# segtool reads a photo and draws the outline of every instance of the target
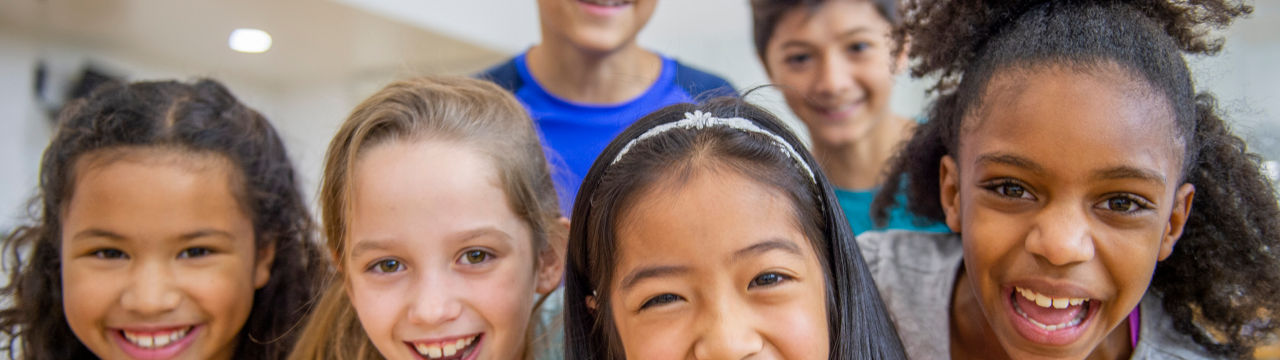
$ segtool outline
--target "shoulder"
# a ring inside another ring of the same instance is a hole
[[[889,230],[885,231],[870,231],[856,236],[858,245],[870,267],[891,268],[920,273],[934,273],[953,270],[962,257],[962,244],[958,234],[950,233],[937,233],[901,230]]]
[[[1212,359],[1221,357],[1212,354],[1189,336],[1175,329],[1173,318],[1163,309],[1162,298],[1149,292],[1141,301],[1140,306],[1141,321],[1138,344],[1133,353],[1132,359]]]
[[[504,62],[496,65],[474,75],[475,78],[490,81],[500,86],[510,92],[514,93],[524,85],[517,62],[520,57],[514,57]]]
[[[962,247],[959,235],[896,230],[884,231],[871,231],[856,236],[857,242],[866,260],[881,297],[895,324],[896,329],[910,358],[921,359],[946,358],[949,353],[949,311],[956,275],[961,265]]]
[[[728,96],[737,96],[737,91],[729,82],[718,76],[690,66],[685,65],[675,60],[670,60],[670,63],[674,64],[675,71],[674,80],[678,86],[693,98],[698,99],[705,97]]]

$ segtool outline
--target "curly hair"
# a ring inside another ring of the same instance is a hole
[[[239,335],[235,359],[282,359],[291,347],[296,334],[293,329],[308,310],[331,266],[314,237],[316,232],[283,142],[264,117],[242,104],[221,84],[207,79],[188,84],[171,81],[105,85],[64,108],[59,117],[59,127],[41,162],[38,200],[39,222],[18,228],[5,239],[6,269],[10,274],[9,284],[0,289],[0,296],[12,297],[12,304],[0,310],[0,328],[10,339],[1,349],[28,359],[49,359],[94,358],[93,354],[74,336],[63,311],[60,249],[61,245],[62,211],[72,196],[77,158],[124,147],[152,147],[225,156],[236,167],[242,188],[234,192],[251,216],[256,248],[276,247],[268,284],[254,292],[252,310]]]
[[[997,71],[1033,71],[1047,66],[1064,65],[1087,71],[1103,64],[1115,64],[1156,91],[1173,108],[1176,142],[1184,147],[1182,180],[1196,186],[1193,208],[1175,252],[1156,267],[1150,289],[1163,297],[1163,307],[1174,318],[1177,331],[1187,334],[1207,350],[1222,356],[1243,357],[1280,326],[1280,259],[1280,209],[1273,187],[1259,169],[1259,157],[1248,152],[1244,140],[1233,134],[1218,113],[1213,95],[1195,92],[1183,54],[1216,54],[1224,43],[1211,33],[1252,12],[1250,5],[1232,0],[1138,1],[1083,0],[1069,1],[958,1],[912,0],[905,6],[906,20],[897,37],[912,37],[913,76],[935,75],[939,79],[932,90],[938,95],[929,110],[931,122],[923,124],[891,163],[890,178],[906,176],[905,184],[888,182],[873,202],[873,216],[882,222],[895,200],[893,195],[905,186],[908,210],[939,222],[945,218],[939,197],[939,162],[944,155],[957,154],[963,119],[973,116],[982,107],[985,88]]]

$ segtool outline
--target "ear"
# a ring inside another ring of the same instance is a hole
[[[253,280],[255,289],[260,289],[267,284],[270,279],[270,273],[274,262],[275,248],[275,244],[271,243],[264,248],[258,251],[254,267]]]
[[[1169,218],[1169,222],[1163,235],[1158,260],[1162,261],[1166,259],[1171,255],[1175,245],[1182,234],[1189,216],[1192,206],[1195,190],[1194,185],[1187,183],[1180,186],[1177,191],[1174,198],[1174,205]]]
[[[559,227],[548,232],[547,245],[539,255],[536,290],[540,294],[548,294],[559,286],[562,280],[565,265],[564,256],[567,245],[567,236],[569,232],[569,220],[565,217],[560,217],[553,226]]]
[[[593,295],[588,295],[585,300],[586,306],[593,312],[594,312],[598,309],[598,305],[596,297]]]
[[[958,233],[962,231],[961,221],[959,207],[959,193],[958,189],[959,177],[958,168],[953,158],[949,155],[945,155],[940,159],[939,178],[940,201],[944,211],[947,225],[953,232]]]
[[[911,48],[911,37],[905,37],[900,45],[900,51],[896,56],[892,56],[892,74],[897,75],[907,70],[909,63],[909,55]]]

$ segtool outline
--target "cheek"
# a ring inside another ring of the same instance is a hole
[[[409,298],[409,291],[404,287],[397,284],[374,284],[358,276],[353,278],[349,278],[347,284],[349,290],[348,295],[354,309],[363,328],[374,343],[390,341],[397,320],[406,316],[408,304],[404,300]]]
[[[524,339],[524,335],[530,324],[534,304],[536,283],[532,273],[533,261],[511,261],[503,264],[492,272],[478,277],[467,279],[468,289],[459,293],[463,301],[468,304],[496,336],[492,338],[499,349],[521,349]]]
[[[809,291],[810,295],[803,300],[790,305],[771,309],[763,309],[759,312],[764,314],[765,325],[760,327],[766,331],[765,336],[767,341],[780,352],[783,358],[792,359],[812,359],[827,358],[829,350],[829,334],[824,294],[821,283],[817,283],[818,287]]]
[[[894,82],[894,75],[890,72],[889,63],[860,64],[859,69],[864,70],[858,72],[853,75],[855,82],[867,92],[872,103],[879,107],[888,106],[892,93]]]
[[[614,322],[627,358],[644,359],[675,359],[684,358],[686,353],[692,350],[692,341],[695,337],[690,324],[685,318],[657,321],[644,321],[629,313],[623,313],[631,310],[619,308],[620,304],[613,304]]]
[[[105,319],[113,304],[117,304],[123,291],[124,281],[127,275],[106,271],[95,271],[64,262],[62,270],[62,288],[63,308],[68,324],[80,339],[93,338],[89,333],[98,328]]]
[[[178,274],[182,279],[180,283],[184,291],[199,308],[209,317],[210,327],[216,338],[229,344],[243,326],[252,309],[255,290],[253,286],[252,276],[253,266],[251,257],[245,257],[242,261],[226,262],[206,267],[183,269]]]

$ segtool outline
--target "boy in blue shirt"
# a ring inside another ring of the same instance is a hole
[[[681,64],[673,59],[640,47],[635,38],[653,13],[657,0],[538,0],[542,38],[541,42],[508,61],[479,74],[511,91],[529,111],[537,126],[544,142],[565,215],[569,213],[583,177],[597,156],[612,139],[635,120],[667,105],[719,96],[737,94],[732,86],[720,77]]]

